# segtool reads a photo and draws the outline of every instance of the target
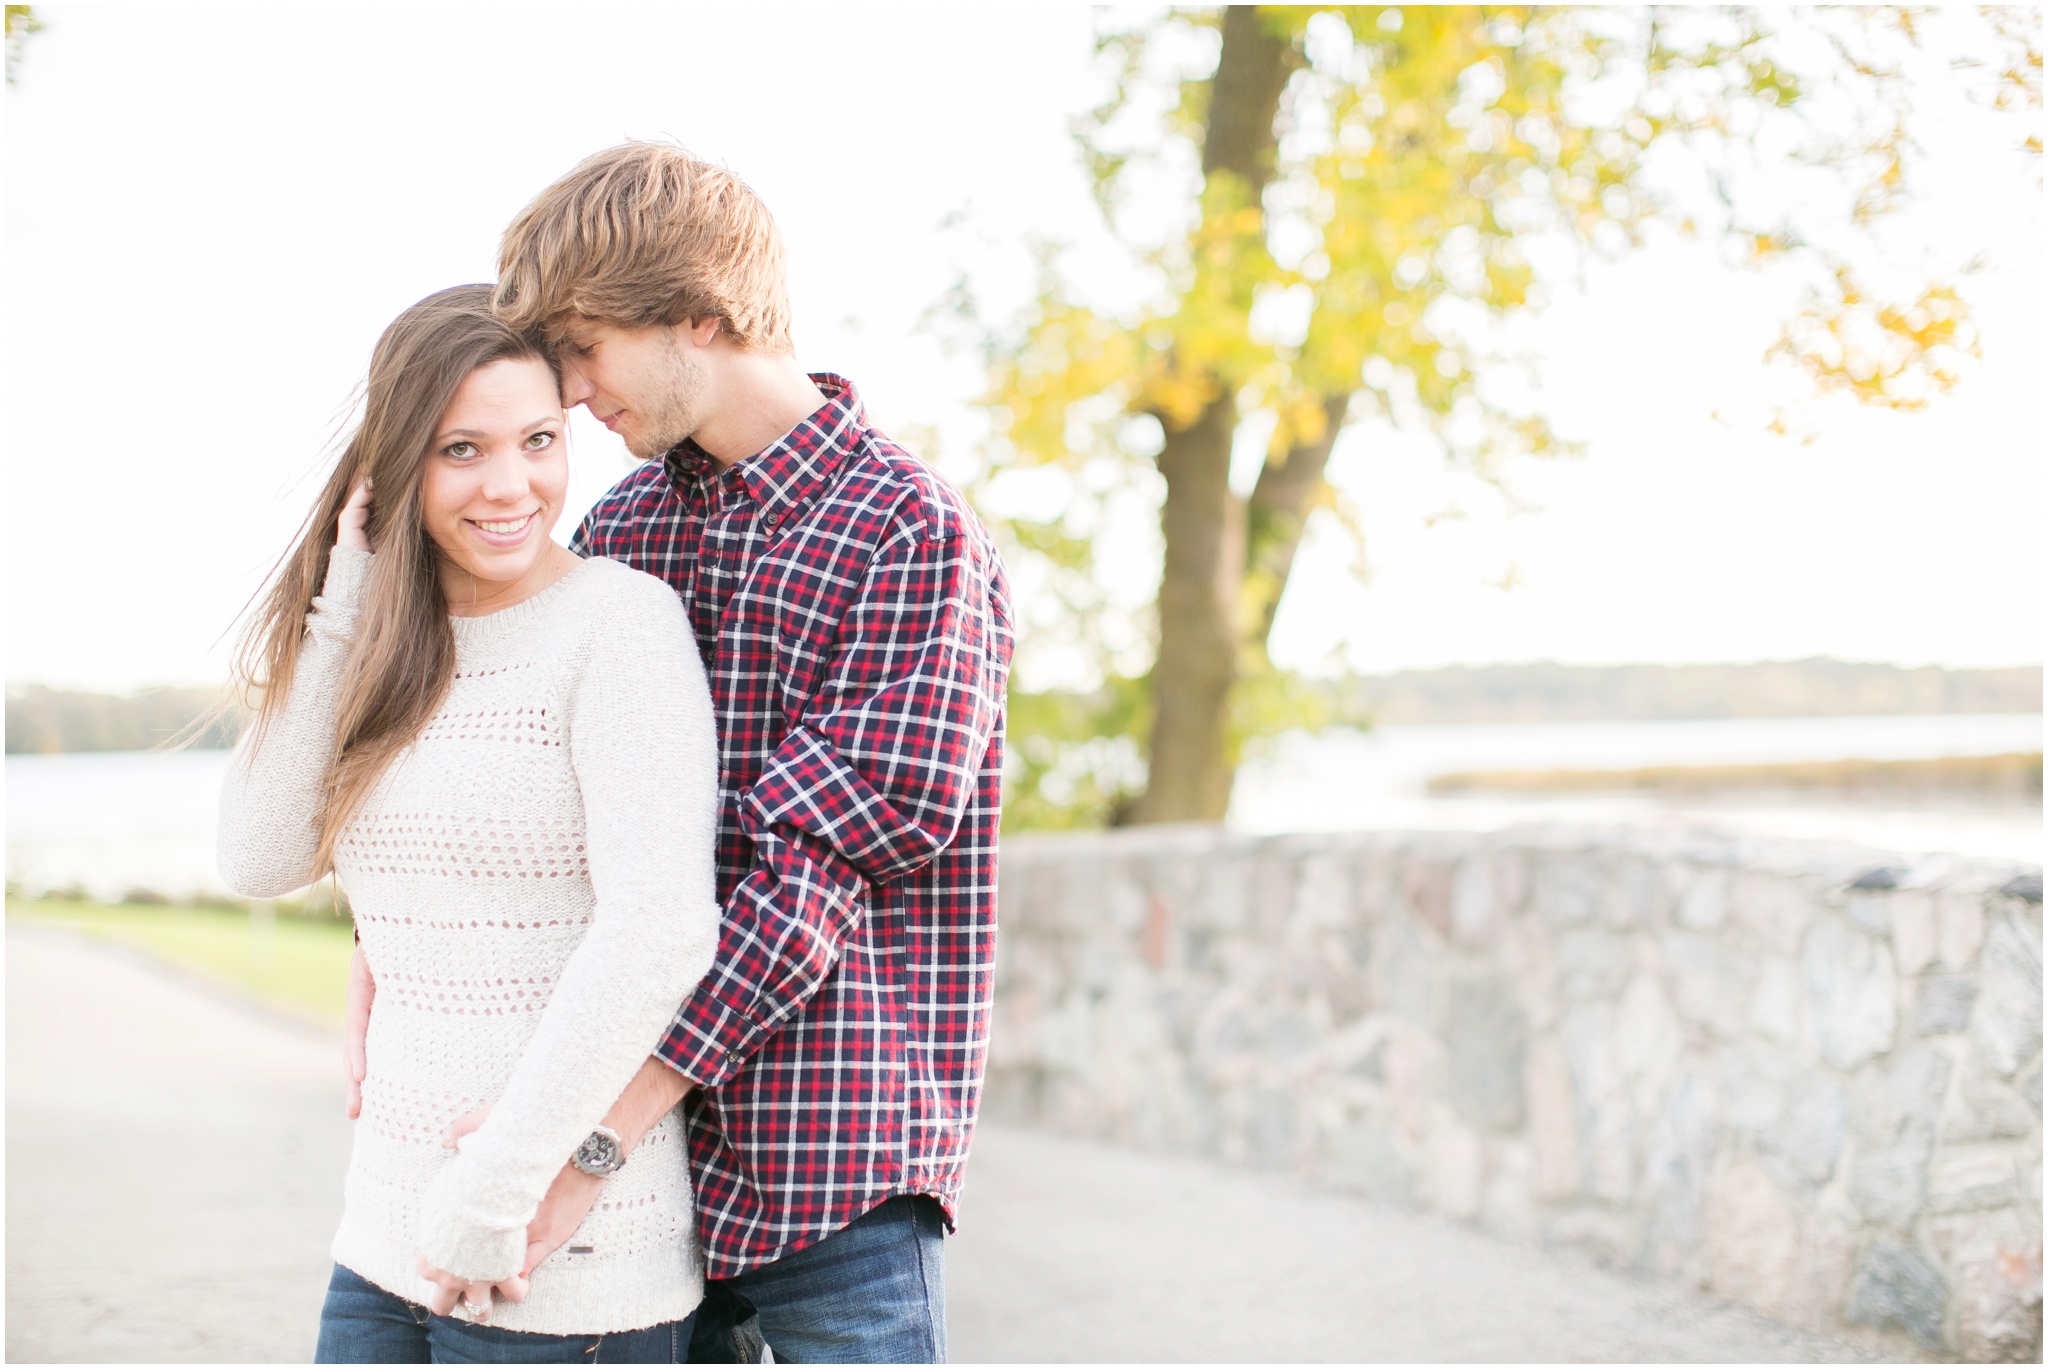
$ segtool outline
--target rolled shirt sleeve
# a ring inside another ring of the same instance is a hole
[[[720,1085],[820,988],[866,910],[870,887],[913,873],[954,840],[1000,718],[1007,656],[991,650],[991,572],[980,539],[937,535],[922,520],[897,529],[879,551],[844,621],[822,688],[739,801],[739,825],[753,843],[755,861],[726,901],[714,968],[679,1010],[661,1049],[670,1064],[701,1085]]]

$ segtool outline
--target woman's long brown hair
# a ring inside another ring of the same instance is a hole
[[[389,326],[375,347],[366,384],[364,414],[290,550],[281,560],[241,636],[233,673],[244,698],[257,697],[249,747],[257,749],[288,698],[307,631],[307,615],[324,582],[341,512],[361,478],[371,479],[375,493],[367,530],[375,556],[344,677],[312,879],[328,872],[340,832],[393,760],[412,743],[435,712],[454,677],[455,645],[437,569],[438,550],[426,533],[420,491],[433,436],[459,387],[474,370],[499,360],[530,358],[556,364],[540,346],[500,323],[489,310],[492,286],[468,285],[443,290],[408,308]]]

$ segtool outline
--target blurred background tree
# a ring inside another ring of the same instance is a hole
[[[1358,696],[1274,667],[1266,646],[1311,515],[1322,512],[1358,539],[1358,516],[1328,479],[1338,433],[1367,417],[1430,435],[1446,459],[1496,482],[1509,460],[1568,449],[1548,423],[1507,325],[1543,302],[1545,282],[1643,247],[1650,233],[1716,242],[1726,265],[1796,271],[1805,288],[1772,353],[1826,392],[1896,409],[1916,408],[1955,384],[1976,343],[1952,263],[1899,269],[1874,232],[1911,195],[1914,99],[1905,67],[1922,50],[1926,13],[1900,9],[1818,10],[1235,6],[1162,12],[1098,31],[1111,93],[1075,127],[1106,222],[1145,284],[1138,308],[1101,310],[1068,281],[1059,248],[1040,244],[1038,297],[1012,326],[980,329],[993,430],[982,497],[1021,472],[1058,476],[1056,507],[1000,520],[1014,567],[1044,610],[1027,635],[1029,652],[1064,654],[1069,681],[1043,689],[1026,677],[1012,695],[1010,824],[1031,827],[1222,819],[1245,742],[1285,728],[1361,720],[1343,703]],[[1945,67],[1987,103],[2031,117],[2041,107],[2038,11],[1990,10],[1969,16],[1968,53]],[[1158,491],[1164,557],[1151,614],[1121,615],[1105,586],[1118,500],[1147,485]],[[1231,487],[1248,443],[1261,458],[1247,495]]]
[[[11,84],[15,81],[17,72],[28,36],[41,29],[41,24],[34,14],[32,5],[5,5],[5,26],[6,46],[5,73],[7,82]]]

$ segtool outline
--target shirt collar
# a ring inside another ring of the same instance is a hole
[[[773,529],[795,509],[822,491],[842,461],[858,444],[868,428],[863,407],[852,382],[832,373],[820,372],[809,376],[826,397],[825,403],[778,440],[732,468],[757,505],[763,525]],[[679,483],[688,475],[709,483],[719,477],[717,463],[688,437],[666,455],[665,465],[672,482]]]

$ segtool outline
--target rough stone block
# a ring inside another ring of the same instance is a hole
[[[1526,1090],[1530,1135],[1535,1155],[1534,1181],[1538,1195],[1547,1199],[1565,1198],[1581,1190],[1582,1162],[1570,1066],[1557,1041],[1545,1037],[1533,1046],[1527,1058]]]
[[[1609,1007],[1584,1006],[1567,1013],[1561,1026],[1560,1038],[1571,1069],[1583,1161],[1584,1187],[1594,1196],[1611,1203],[1627,1203],[1634,1194],[1636,1163],[1635,1112],[1628,1079],[1614,1055],[1611,1031],[1617,1013]]]
[[[2020,1091],[2000,1081],[1974,1050],[1964,1064],[1956,1104],[1940,1129],[1943,1143],[1956,1144],[2025,1137],[2033,1130],[2038,1114]]]
[[[1494,1130],[1513,1130],[1521,1125],[1524,1113],[1524,1067],[1530,1027],[1511,984],[1498,977],[1454,981],[1448,986],[1443,1034],[1446,1053],[1448,1091],[1453,1104],[1467,1121]]]
[[[1765,1165],[1783,1182],[1813,1186],[1824,1184],[1831,1176],[1842,1151],[1847,1129],[1847,1095],[1839,1083],[1818,1071],[1802,1071],[1789,1078],[1784,1086],[1783,1105],[1775,1118],[1757,1131],[1757,1141]]]
[[[1787,1046],[1796,1045],[1802,1037],[1802,998],[1798,970],[1790,961],[1774,957],[1765,961],[1758,972],[1747,1015],[1750,1026],[1766,1038]]]
[[[1788,1202],[1761,1168],[1746,1164],[1733,1167],[1715,1186],[1708,1224],[1708,1261],[1712,1288],[1720,1295],[1771,1315],[1782,1310],[1799,1250],[1798,1225]]]
[[[1682,1016],[1731,1039],[1742,1035],[1755,961],[1709,937],[1682,932],[1668,934],[1660,940],[1661,959],[1672,987],[1674,1003]]]
[[[1867,1071],[1857,1080],[1851,1107],[1858,1148],[1850,1183],[1850,1199],[1865,1217],[1905,1231],[1923,1206],[1935,1128],[1950,1073],[1948,1057],[1924,1045],[1914,1045],[1882,1065]]]
[[[1718,1122],[1719,1100],[1708,1072],[1697,1067],[1683,1071],[1651,1128],[1645,1161],[1644,1196],[1648,1206],[1647,1254],[1651,1268],[1670,1274],[1699,1269],[1704,1238],[1704,1212],[1709,1184],[1721,1138]]]
[[[1913,1030],[1915,1035],[1926,1036],[1960,1032],[1966,1028],[1978,991],[1977,980],[1968,974],[1929,975],[1918,982],[1918,999]]]
[[[1972,1362],[2040,1362],[2042,1349],[2042,1251],[2038,1209],[2032,1215],[2034,1234],[1997,1236],[1981,1230],[1958,1251],[1955,1260],[1958,1343],[1963,1357]]]
[[[1695,931],[1712,931],[1720,927],[1725,920],[1728,883],[1727,871],[1711,867],[1697,870],[1684,885],[1676,908],[1676,919],[1682,926]]]
[[[1477,1136],[1465,1127],[1444,1118],[1432,1131],[1430,1148],[1432,1205],[1445,1213],[1462,1218],[1476,1215],[1479,1209],[1483,1176],[1482,1152]]]
[[[1983,903],[1980,898],[1957,894],[1947,894],[1938,899],[1937,926],[1937,948],[1940,961],[1947,968],[1960,970],[1968,967],[1974,959],[1983,940],[1985,925]]]
[[[1888,892],[1879,892],[1852,888],[1844,899],[1844,914],[1852,925],[1865,932],[1881,937],[1890,931],[1889,905],[1894,895]]]
[[[1615,1016],[1612,1056],[1631,1084],[1638,1115],[1648,1115],[1672,1079],[1683,1052],[1684,1038],[1681,1025],[1655,976],[1639,973],[1623,994]]]
[[[1601,921],[1620,930],[1657,921],[1665,908],[1664,889],[1660,871],[1654,863],[1638,858],[1620,857],[1611,864],[1601,905]]]
[[[1865,1252],[1853,1279],[1847,1320],[1853,1325],[1904,1330],[1924,1349],[1944,1349],[1944,1327],[1949,1291],[1939,1271],[1915,1248],[1878,1240]]]
[[[1455,867],[1446,860],[1428,856],[1419,856],[1409,860],[1404,879],[1404,900],[1412,916],[1442,937],[1450,934],[1450,892]]]
[[[1897,971],[1904,976],[1916,975],[1933,960],[1936,949],[1936,911],[1932,899],[1921,891],[1895,893],[1890,900],[1890,932]]]
[[[1349,862],[1335,852],[1323,852],[1307,857],[1303,862],[1295,893],[1294,920],[1303,926],[1329,930],[1344,929],[1351,924],[1354,912],[1352,871]]]
[[[1457,867],[1450,894],[1450,920],[1453,934],[1467,945],[1484,945],[1500,915],[1497,910],[1499,901],[1496,885],[1495,861],[1486,853],[1474,853],[1464,858]]]
[[[1839,1069],[1849,1070],[1891,1047],[1896,1025],[1896,983],[1889,949],[1854,931],[1839,919],[1819,921],[1807,935],[1801,959],[1811,1021],[1822,1056]]]
[[[1570,931],[1559,937],[1557,945],[1557,963],[1563,993],[1569,1001],[1611,1002],[1627,983],[1632,969],[1632,958],[1626,939],[1603,931]]]
[[[1971,1023],[1972,1036],[1987,1060],[1998,1073],[2010,1077],[2039,1053],[2042,1041],[2042,970],[2039,944],[2022,935],[2013,918],[2002,918],[1990,929],[1983,946],[1981,989]]]
[[[1929,1210],[1944,1213],[2001,1208],[2018,1197],[2017,1172],[2011,1155],[2003,1150],[1983,1148],[1941,1152],[1934,1160],[1927,1199]]]
[[[1436,1004],[1436,969],[1434,959],[1410,923],[1404,919],[1395,921],[1384,940],[1385,948],[1376,981],[1378,1001],[1419,1030],[1427,1031],[1433,1028]]]
[[[1584,925],[1592,920],[1599,906],[1602,893],[1599,871],[1594,861],[1576,853],[1548,853],[1536,860],[1532,876],[1532,900],[1537,914],[1554,927],[1572,927]]]
[[[1525,1242],[1535,1239],[1541,1228],[1540,1216],[1532,1196],[1535,1161],[1531,1148],[1527,1144],[1511,1141],[1501,1145],[1481,1199],[1480,1219],[1486,1227],[1511,1239]]]
[[[1783,954],[1796,953],[1815,914],[1814,903],[1796,883],[1782,876],[1741,870],[1730,877],[1730,909],[1736,919],[1769,950]]]
[[[1802,1230],[1800,1250],[1782,1313],[1792,1323],[1809,1329],[1834,1331],[1841,1321],[1856,1262],[1857,1237],[1851,1226],[1835,1214],[1824,1210],[1811,1213]]]

